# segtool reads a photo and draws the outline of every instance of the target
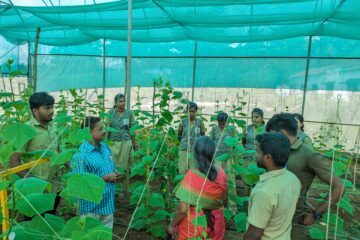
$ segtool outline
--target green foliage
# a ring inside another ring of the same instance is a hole
[[[37,132],[32,126],[20,123],[14,123],[3,128],[2,133],[2,138],[8,140],[17,150],[21,150],[26,143],[37,135]]]
[[[232,211],[227,208],[224,208],[224,216],[227,222],[228,221],[233,217],[233,215]]]
[[[350,202],[347,196],[345,196],[336,204],[338,205],[347,212],[352,215],[353,215],[354,211],[353,207]]]
[[[49,183],[45,181],[38,178],[31,177],[29,178],[24,178],[19,180],[15,182],[14,187],[16,194],[20,194],[21,197],[23,195],[26,196],[33,193],[42,193],[46,190],[48,190],[51,188],[50,187]]]
[[[132,193],[131,197],[130,198],[130,205],[134,205],[137,204],[140,199],[142,193],[145,187],[145,186],[146,185],[142,184],[137,187],[136,188]],[[148,188],[146,188],[145,191],[145,195],[147,194]]]
[[[69,149],[65,150],[56,155],[55,157],[51,158],[51,166],[58,165],[63,165],[71,160],[72,156],[77,152],[77,149]]]
[[[224,140],[225,144],[229,147],[233,147],[238,144],[238,139],[234,137],[230,137],[228,138],[227,138]]]
[[[92,140],[92,139],[89,128],[85,128],[83,129],[78,129],[66,139],[68,143],[72,144],[74,146],[78,146],[86,140]]]
[[[157,193],[152,193],[151,196],[150,196],[148,201],[150,206],[154,208],[158,207],[165,208],[165,205],[164,200],[162,195]]]
[[[225,161],[229,158],[229,154],[225,153],[223,154],[222,154],[216,157],[215,160],[221,161]]]
[[[236,230],[239,232],[244,232],[246,229],[247,217],[246,213],[241,212],[239,213],[234,217],[234,221],[236,226]]]
[[[30,229],[35,229],[47,235],[53,235],[54,231],[59,234],[60,234],[63,229],[65,225],[65,220],[60,217],[50,214],[45,214],[44,218],[43,218],[39,216],[35,216],[31,221],[29,225]]]
[[[207,227],[207,226],[206,216],[204,215],[200,215],[202,216],[198,216],[192,220],[192,224],[193,224],[197,226],[203,227]]]
[[[324,231],[320,229],[315,227],[311,227],[309,231],[310,235],[312,238],[313,239],[321,239],[319,240],[325,239],[325,231]]]
[[[9,186],[10,182],[5,180],[1,180],[0,185],[0,191],[1,191]]]
[[[165,231],[164,227],[158,224],[152,226],[148,229],[148,233],[149,232],[155,236],[155,237],[159,237],[164,239],[166,236],[167,235]]]
[[[103,179],[96,175],[88,173],[83,173],[81,174],[74,174],[70,176],[67,180],[67,186],[63,191],[67,191],[68,196],[76,197],[82,199],[99,204],[102,199],[105,187],[105,183]]]
[[[31,193],[24,196],[19,199],[16,204],[16,210],[19,210],[18,211],[26,216],[31,217],[35,215],[44,213],[45,212],[53,209],[55,200],[56,194]]]

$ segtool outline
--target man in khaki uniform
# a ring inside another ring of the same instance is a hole
[[[310,208],[306,203],[306,197],[312,183],[316,176],[327,184],[331,185],[331,205],[335,204],[340,200],[343,190],[343,186],[339,179],[334,173],[332,177],[331,166],[321,155],[310,148],[306,147],[302,141],[302,139],[297,139],[297,123],[293,114],[286,113],[276,114],[267,122],[266,129],[269,132],[280,132],[287,136],[291,144],[291,150],[289,160],[287,165],[287,169],[295,174],[299,179],[302,185],[300,197],[293,221],[294,224],[292,234],[293,238],[298,232],[302,225],[308,226],[311,225],[317,221],[322,219],[322,215],[327,211],[328,207],[329,197],[327,196],[324,202],[317,206],[318,207]]]
[[[56,130],[51,124],[51,120],[53,119],[54,111],[53,107],[54,103],[54,98],[45,92],[39,92],[33,94],[29,99],[30,108],[33,115],[27,123],[25,123],[33,127],[37,130],[38,135],[26,143],[22,151],[13,153],[10,159],[10,166],[15,167],[38,159],[31,156],[31,152],[41,150],[46,152],[50,151],[55,152],[59,152],[59,145]],[[58,194],[61,190],[61,174],[59,166],[51,166],[49,162],[36,166],[29,170],[17,173],[21,177],[28,177],[33,176],[42,179],[51,183],[51,192]],[[48,212],[54,215],[61,198],[57,195],[55,201],[53,210]]]
[[[301,186],[299,179],[292,173],[285,168],[290,152],[290,143],[285,135],[277,133],[263,134],[256,136],[256,159],[258,166],[266,169],[266,173],[260,175],[260,180],[251,192],[249,201],[248,228],[243,239],[247,240],[257,239],[266,240],[290,240],[292,220],[296,207],[300,192]]]

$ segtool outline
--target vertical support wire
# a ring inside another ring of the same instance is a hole
[[[27,65],[28,63],[27,70],[27,79],[28,77],[27,82],[28,86],[32,86],[31,69],[31,44],[28,40],[27,44],[28,46],[28,54]]]
[[[102,72],[103,70],[102,79],[102,87],[103,103],[103,108],[105,108],[105,95],[106,79],[106,40],[104,37],[103,42],[103,67]]]
[[[128,45],[126,63],[126,79],[125,86],[126,104],[126,108],[129,109],[130,109],[131,91],[131,68],[132,42],[132,0],[128,0]]]
[[[312,40],[312,35],[310,35],[309,38],[308,49],[307,58],[305,74],[304,86],[303,90],[303,94],[302,109],[301,114],[304,116],[305,105],[307,89],[308,81],[308,77],[310,61],[311,54]]]
[[[197,40],[195,40],[194,47],[194,52],[193,63],[193,67],[192,84],[192,94],[191,101],[195,102],[194,101],[195,84],[196,82],[196,73],[197,57]]]

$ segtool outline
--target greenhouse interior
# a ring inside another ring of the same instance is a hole
[[[360,0],[63,0],[0,0],[0,7],[0,168],[1,238],[5,240],[60,239],[246,239],[276,240],[339,239],[360,239],[360,183],[358,162],[360,146]]]

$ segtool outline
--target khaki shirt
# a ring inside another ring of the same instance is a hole
[[[127,141],[131,140],[130,127],[134,125],[135,120],[134,115],[130,110],[125,110],[125,112],[121,116],[116,109],[111,109],[108,113],[112,115],[111,124],[110,122],[110,127],[114,128],[118,130],[118,132],[110,133],[108,138],[112,141]]]
[[[290,171],[294,173],[299,179],[302,185],[300,197],[297,208],[296,212],[299,213],[306,211],[306,196],[309,189],[316,175],[321,179],[328,179],[331,173],[331,167],[327,160],[322,157],[321,155],[303,144],[302,140],[298,139],[291,147],[290,156],[286,168]]]
[[[215,157],[218,156],[219,156],[225,153],[229,153],[231,149],[226,145],[225,140],[227,138],[232,137],[236,137],[237,135],[236,128],[233,126],[226,126],[222,131],[218,125],[214,125],[211,130],[210,134],[210,138],[215,142],[217,151],[216,150]]]
[[[205,128],[204,123],[201,119],[197,118],[196,117],[195,121],[189,124],[189,122],[187,118],[183,118],[181,122],[179,128],[180,129],[182,129],[182,133],[181,140],[179,146],[179,150],[184,151],[188,151],[192,152],[193,146],[195,142],[196,139],[201,136],[201,132],[205,132]],[[190,144],[188,143],[188,139],[190,140]],[[190,149],[188,149],[188,144],[190,147]]]
[[[47,150],[57,153],[59,152],[59,145],[56,128],[50,124],[46,126],[41,125],[36,119],[32,117],[26,124],[27,124],[33,127],[37,130],[38,135],[25,144],[22,153],[27,154],[21,159],[23,163],[27,163],[38,159],[35,157],[31,157],[31,152],[36,151],[42,150],[46,151]],[[59,192],[61,189],[61,174],[59,166],[51,166],[49,162],[36,166],[31,170],[31,174],[34,176],[49,182],[52,184],[52,188],[51,192]]]
[[[292,219],[294,215],[301,187],[299,179],[292,173],[284,168],[272,171],[260,175],[260,180],[252,190],[250,195],[248,211],[248,223],[258,228],[264,229],[262,240],[290,240],[292,224]]]

